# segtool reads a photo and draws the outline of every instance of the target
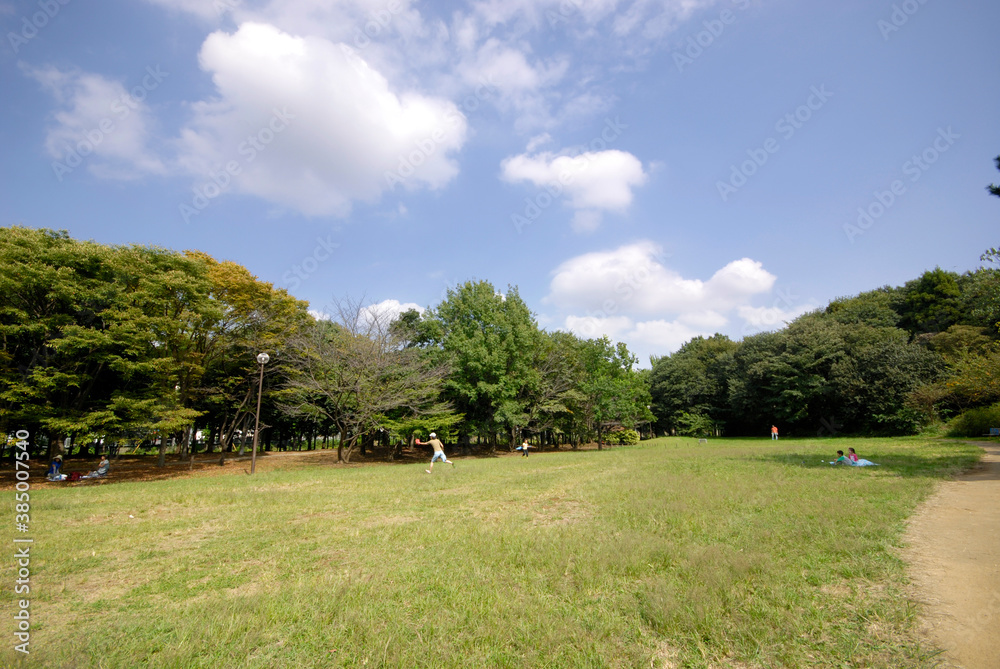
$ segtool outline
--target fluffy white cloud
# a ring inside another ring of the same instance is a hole
[[[776,278],[764,269],[760,262],[745,258],[733,261],[718,270],[707,280],[685,278],[667,266],[668,259],[659,246],[649,241],[641,241],[612,250],[589,253],[567,260],[554,270],[549,292],[543,302],[556,313],[563,315],[564,328],[585,337],[607,336],[613,340],[624,341],[644,360],[650,354],[664,354],[674,350],[694,336],[708,336],[731,327],[732,312],[744,319],[757,314],[766,318],[765,311],[752,305],[753,300],[771,291]]]
[[[83,164],[93,174],[104,177],[128,179],[151,173],[157,174],[165,172],[165,167],[149,147],[153,122],[147,99],[169,74],[152,67],[132,86],[94,74],[75,71],[64,71],[51,67],[39,69],[25,68],[25,73],[40,83],[57,100],[58,108],[46,136],[45,149],[54,160],[53,168],[59,180]]]
[[[318,37],[295,37],[266,24],[245,23],[233,34],[220,31],[208,36],[199,56],[201,67],[211,75],[217,91],[217,99],[193,105],[194,117],[179,139],[180,163],[187,171],[207,177],[224,169],[232,173],[232,188],[285,205],[310,215],[346,215],[353,200],[373,200],[388,188],[443,187],[458,171],[453,155],[463,144],[467,130],[465,118],[452,102],[415,93],[398,92],[352,48]]]
[[[577,210],[573,228],[579,231],[591,231],[600,225],[600,213],[606,211],[622,212],[632,203],[633,189],[645,183],[647,176],[640,161],[630,153],[618,150],[593,151],[576,155],[556,154],[548,152],[533,155],[525,154],[509,157],[501,162],[501,177],[511,183],[526,181],[553,194],[565,196],[567,205]]]
[[[717,311],[726,311],[744,302],[748,297],[770,291],[776,278],[762,268],[762,263],[746,258],[734,261],[721,268],[707,281],[685,278],[665,265],[665,257],[660,247],[650,241],[642,241],[613,250],[589,253],[568,260],[555,269],[546,302],[567,309],[581,309],[611,313],[626,309],[631,313],[646,314]]]

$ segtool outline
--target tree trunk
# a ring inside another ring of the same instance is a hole
[[[165,436],[161,436],[160,441],[158,457],[157,464],[158,467],[165,467],[166,441],[167,441]]]
[[[244,455],[245,451],[247,435],[247,425],[249,418],[249,414],[244,421],[243,426],[241,430],[241,439],[238,453],[238,457],[242,457]]]

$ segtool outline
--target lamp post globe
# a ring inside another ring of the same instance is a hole
[[[270,359],[268,354],[262,352],[255,358],[260,365],[260,369],[258,393],[257,407],[255,419],[251,466],[251,474],[255,474],[255,466],[258,443],[259,420],[261,403],[262,389],[264,366]]]

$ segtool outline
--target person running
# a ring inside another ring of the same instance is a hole
[[[528,452],[530,446],[527,440],[525,439],[521,446],[517,447],[515,450],[522,452],[522,457],[527,457],[529,453]]]
[[[778,440],[778,429],[775,425],[771,425],[771,436],[772,440]]]
[[[414,442],[418,445],[431,445],[434,451],[429,469],[425,470],[428,475],[432,473],[433,468],[435,461],[439,460],[453,465],[453,469],[455,465],[453,461],[448,460],[444,452],[442,443],[437,439],[435,433],[431,432],[429,436],[429,441],[425,442],[421,442],[417,437]]]

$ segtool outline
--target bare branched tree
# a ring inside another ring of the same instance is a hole
[[[333,302],[331,320],[320,320],[297,337],[286,357],[289,373],[287,398],[283,406],[289,413],[329,419],[339,431],[338,461],[349,462],[355,447],[364,435],[378,428],[391,415],[418,416],[442,410],[438,401],[439,385],[447,371],[444,366],[434,363],[425,350],[406,346],[405,329],[392,327],[394,313],[371,306],[364,306],[361,301],[347,298]]]

